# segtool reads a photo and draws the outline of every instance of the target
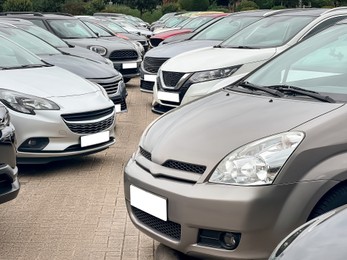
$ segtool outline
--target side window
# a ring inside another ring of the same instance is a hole
[[[347,16],[337,16],[339,17],[334,17],[324,21],[319,24],[315,27],[309,32],[304,36],[303,40],[305,40],[310,37],[319,32],[333,25],[337,22],[346,18]]]
[[[45,26],[43,21],[42,20],[38,20],[34,19],[29,21],[31,21],[31,22],[40,27],[46,30],[47,30],[46,26]]]

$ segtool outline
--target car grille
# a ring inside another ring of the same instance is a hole
[[[0,174],[0,190],[1,192],[5,192],[11,190],[12,185],[13,181],[13,179],[6,174]]]
[[[143,62],[144,68],[147,72],[153,73],[157,73],[160,67],[164,62],[168,60],[167,58],[161,58],[145,57]]]
[[[109,59],[112,61],[117,61],[132,60],[136,60],[138,59],[138,55],[136,51],[132,50],[116,50],[118,51],[114,51],[110,54]]]
[[[181,225],[171,221],[164,221],[149,214],[145,212],[134,207],[131,207],[133,213],[139,221],[143,223],[145,225],[171,238],[179,241],[181,238]]]
[[[111,99],[115,105],[116,105],[120,104],[121,106],[121,111],[126,111],[127,109],[127,104],[125,98],[121,97],[120,95],[116,95],[118,96],[114,97]]]
[[[196,173],[201,174],[203,174],[205,171],[206,170],[206,166],[197,165],[183,162],[176,161],[174,160],[168,160],[162,165],[165,167],[179,170]]]
[[[96,111],[87,112],[83,113],[69,114],[61,115],[70,130],[75,133],[82,134],[92,134],[100,132],[107,129],[113,125],[114,119],[114,107]],[[89,122],[93,120],[95,122]]]
[[[150,161],[151,161],[151,153],[148,152],[141,147],[140,148],[140,154]]]
[[[93,79],[89,79],[89,80],[98,84],[102,86],[105,90],[109,96],[112,95],[116,94],[118,90],[118,85],[122,78],[110,77],[112,78],[105,78]]]
[[[166,86],[171,87],[176,87],[177,84],[184,75],[186,73],[170,72],[164,71],[162,72],[163,76],[163,79]]]
[[[140,88],[140,89],[149,91],[153,91],[154,83],[155,82],[143,81],[141,79]]]
[[[134,75],[139,74],[139,69],[137,68],[127,69],[123,69],[121,68],[117,70],[124,76],[124,77],[128,75]]]
[[[151,45],[154,47],[158,46],[163,40],[164,39],[155,38],[151,38],[150,41]]]

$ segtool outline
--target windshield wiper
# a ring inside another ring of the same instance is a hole
[[[257,49],[259,48],[248,46],[232,46],[231,48],[246,49]]]
[[[329,96],[325,96],[317,92],[293,86],[287,85],[274,85],[270,86],[267,86],[267,88],[276,90],[286,94],[297,94],[314,98],[315,99],[325,102],[331,103],[335,103],[336,101],[330,97]]]
[[[262,91],[270,94],[277,97],[282,97],[285,95],[279,91],[267,88],[267,87],[258,86],[247,81],[244,82],[239,83],[241,84],[236,85],[237,87],[241,86],[240,87],[252,90]]]
[[[9,70],[16,69],[31,68],[36,68],[50,66],[52,65],[38,64],[27,64],[25,65],[16,66],[10,67],[0,67],[1,70]]]

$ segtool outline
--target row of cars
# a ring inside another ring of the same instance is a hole
[[[164,107],[179,107],[164,114],[147,127],[140,140],[138,148],[128,162],[124,171],[124,189],[127,210],[134,225],[149,236],[162,243],[187,255],[211,259],[318,259],[344,259],[346,253],[344,236],[346,210],[334,208],[347,204],[347,142],[346,138],[347,94],[346,78],[347,56],[347,8],[331,9],[295,9],[291,10],[246,12],[227,16],[214,24],[230,18],[230,27],[238,26],[230,38],[212,46],[183,53],[172,58],[161,56],[166,62],[157,66],[157,71],[146,75],[157,75],[154,84],[154,101]],[[190,40],[183,43],[164,44],[147,52],[142,67],[146,66],[146,59],[158,50],[158,56],[171,46],[189,45]],[[180,106],[191,89],[195,89],[197,99]],[[242,29],[241,25],[247,16],[256,18]]]
[[[91,19],[99,31],[95,31],[80,19],[69,15],[6,12],[0,14],[0,72],[1,76],[0,91],[0,155],[0,204],[17,197],[19,189],[16,163],[44,163],[59,159],[93,153],[106,149],[115,142],[115,133],[116,113],[127,111],[126,99],[127,95],[125,82],[139,74],[139,67],[148,41],[147,37],[127,32],[118,35],[110,29],[109,35],[101,35],[101,28],[106,32],[107,24],[100,26],[99,22],[106,21],[116,29],[118,25],[104,18]]]

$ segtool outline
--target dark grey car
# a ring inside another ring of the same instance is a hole
[[[347,105],[347,72],[347,22],[340,22],[289,49],[236,83],[165,114],[147,127],[140,140],[139,147],[125,167],[124,182],[124,191],[128,213],[135,226],[154,239],[170,247],[192,256],[215,257],[227,259],[267,259],[277,244],[294,229],[317,216],[339,206],[347,203]]]
[[[31,13],[23,12],[25,13],[8,12],[0,14],[7,17],[15,17],[28,20],[41,27],[51,32],[70,44],[86,48],[95,52],[109,59],[113,62],[114,66],[123,76],[125,82],[129,81],[130,79],[139,75],[139,67],[142,60],[141,55],[132,44],[129,44],[122,41],[116,42],[102,39],[98,37],[84,24],[75,17],[68,15],[47,14],[37,13]]]
[[[10,117],[8,112],[6,108],[2,105],[0,105],[0,204],[16,198],[19,192],[20,188],[18,177],[18,170],[16,166],[16,158],[15,139],[15,135],[14,128],[10,122]]]
[[[56,66],[61,67],[102,86],[116,106],[116,112],[127,111],[126,98],[127,94],[124,82],[121,74],[111,67],[110,66],[100,62],[88,59],[64,54],[39,38],[27,32],[6,23],[1,23],[0,19],[0,35],[4,36],[27,49],[40,57],[45,61]]]

